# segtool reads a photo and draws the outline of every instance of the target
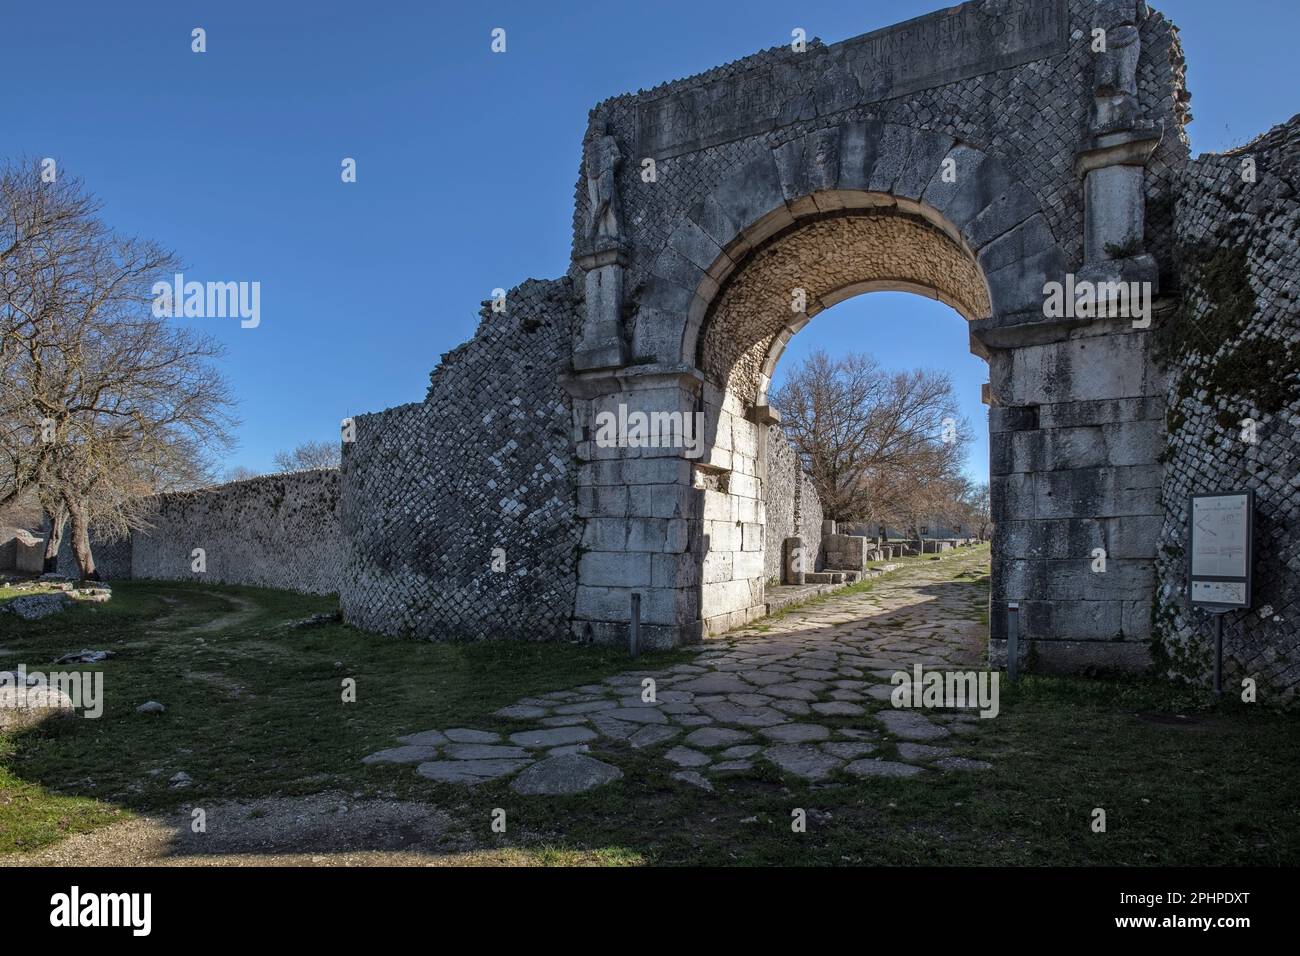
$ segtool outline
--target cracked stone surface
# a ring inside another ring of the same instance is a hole
[[[511,789],[524,795],[558,795],[579,793],[611,782],[622,777],[622,771],[611,765],[581,754],[566,754],[553,757],[532,765],[517,777],[511,784]]]
[[[666,763],[665,773],[680,782],[711,790],[709,778],[750,774],[761,761],[797,782],[822,782],[834,776],[943,779],[933,771],[979,771],[993,766],[970,749],[989,724],[968,712],[892,708],[892,676],[920,662],[925,669],[979,670],[983,665],[983,627],[977,622],[983,591],[953,578],[963,568],[982,569],[983,556],[967,552],[934,564],[914,565],[877,580],[871,591],[833,595],[700,645],[693,661],[658,670],[634,670],[588,684],[526,697],[493,713],[506,733],[476,728],[429,729],[398,736],[398,744],[362,758],[370,765],[418,764],[414,772],[434,782],[470,786],[511,777],[515,792],[542,796],[581,792],[620,780],[619,756],[640,750]],[[643,679],[655,680],[655,701],[641,700]],[[899,759],[876,757],[881,747],[893,745]]]

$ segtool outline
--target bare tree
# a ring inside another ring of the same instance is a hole
[[[236,466],[227,470],[222,476],[222,481],[227,483],[248,480],[259,477],[261,473],[245,466]]]
[[[222,351],[213,340],[152,316],[152,281],[180,267],[176,257],[153,242],[117,235],[97,218],[98,206],[74,179],[42,183],[36,163],[0,169],[0,369],[4,374],[0,398],[0,505],[34,492],[53,523],[52,546],[67,516],[82,577],[96,578],[89,530],[110,538],[147,525],[150,495],[204,483],[209,467],[209,454],[229,444],[229,394],[222,376],[210,364]]]
[[[292,471],[309,470],[340,467],[341,459],[341,450],[337,443],[309,441],[301,444],[289,452],[283,451],[277,452],[273,459],[276,467],[281,471]]]
[[[834,361],[818,350],[793,372],[771,399],[782,414],[784,426],[816,488],[826,517],[844,521],[905,520],[910,526],[953,493],[970,435],[958,414],[951,381],[946,374],[922,370],[887,373],[869,356],[852,353]]]

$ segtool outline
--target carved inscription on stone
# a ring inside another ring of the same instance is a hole
[[[865,103],[881,101],[1063,53],[1068,41],[1068,0],[975,0],[805,54],[788,53],[785,60],[642,103],[638,106],[639,153],[665,159]]]

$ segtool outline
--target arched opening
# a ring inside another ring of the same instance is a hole
[[[694,485],[704,496],[700,538],[700,617],[705,635],[725,632],[766,613],[765,589],[779,565],[785,521],[769,522],[767,511],[774,494],[789,495],[769,472],[770,442],[781,438],[771,430],[778,418],[768,404],[773,375],[789,341],[821,312],[852,297],[875,291],[909,292],[943,302],[969,321],[988,318],[992,312],[988,284],[973,251],[937,211],[911,202],[903,209],[891,197],[868,195],[835,207],[823,196],[824,211],[800,219],[756,243],[717,285],[697,327],[687,329],[687,348],[694,333],[694,364],[704,376],[701,398],[709,443],[694,470]],[[820,515],[807,505],[797,517],[810,537],[820,538]],[[979,344],[971,338],[971,351],[986,358]],[[888,336],[888,329],[876,329],[874,336]]]

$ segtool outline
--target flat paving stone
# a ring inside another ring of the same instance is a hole
[[[712,783],[696,771],[686,770],[671,773],[671,778],[709,792],[713,792],[714,788]]]
[[[448,744],[444,749],[445,756],[459,760],[477,760],[528,757],[527,751],[520,747],[486,744]]]
[[[621,721],[644,724],[661,724],[669,722],[667,716],[655,707],[644,707],[638,708],[623,707],[603,712],[600,716]]]
[[[681,730],[676,727],[657,725],[644,725],[627,739],[634,749],[641,749],[659,744],[672,739],[680,734]]]
[[[615,708],[619,705],[613,700],[592,701],[564,704],[554,708],[556,715],[569,715],[586,714],[610,710]]]
[[[952,750],[948,748],[907,742],[898,744],[897,749],[899,756],[906,760],[913,761],[926,761],[952,755]]]
[[[784,744],[767,748],[763,753],[764,758],[778,767],[783,771],[808,780],[822,780],[843,763],[840,759],[815,747]]]
[[[518,746],[532,748],[547,748],[589,741],[597,738],[597,733],[589,728],[575,726],[536,730],[521,731],[510,735],[510,741]]]
[[[378,751],[362,758],[362,764],[393,763],[400,764],[425,762],[433,760],[438,754],[440,748],[436,746],[407,745]]]
[[[591,718],[592,725],[600,734],[610,739],[619,740],[625,740],[629,738],[640,729],[641,725],[610,718],[603,714],[597,714]]]
[[[465,728],[454,728],[444,731],[445,735],[448,740],[459,743],[492,743],[499,742],[502,738],[499,733]]]
[[[548,756],[557,756],[575,753],[587,753],[590,749],[589,745],[584,743],[578,743],[552,748],[546,751]]]
[[[842,716],[846,717],[861,716],[867,713],[862,706],[842,701],[814,703],[810,706],[812,710],[824,716]]]
[[[692,732],[686,737],[684,742],[690,746],[709,749],[732,746],[743,742],[752,739],[752,735],[746,732],[720,727],[703,727]]]
[[[435,761],[421,764],[415,769],[418,775],[439,782],[475,785],[504,776],[527,767],[532,761],[528,759],[499,759],[497,760],[453,760]]]
[[[875,750],[876,746],[871,743],[860,741],[834,741],[822,743],[820,746],[825,750],[833,755],[843,759],[850,760],[858,758]]]
[[[713,703],[701,703],[700,708],[703,712],[721,723],[752,727],[765,727],[787,722],[787,716],[771,708],[745,708],[727,701]]]
[[[694,678],[675,685],[676,689],[701,694],[748,693],[754,687],[734,674],[714,673]]]
[[[759,732],[769,738],[784,743],[799,743],[825,740],[830,737],[830,730],[823,726],[814,724],[794,723],[789,723],[781,725],[763,728]]]
[[[865,730],[854,728],[842,728],[837,730],[838,735],[851,740],[877,740],[878,734]]]
[[[419,746],[438,746],[447,742],[448,738],[441,732],[437,730],[429,730],[405,735],[397,738],[400,743]]]
[[[895,736],[909,740],[930,740],[949,736],[949,731],[916,711],[898,709],[886,710],[876,712],[875,717]]]
[[[764,688],[764,693],[773,697],[800,700],[807,702],[816,701],[816,693],[806,688],[790,683],[784,684],[774,684]]]
[[[707,755],[698,751],[682,746],[676,746],[664,754],[665,758],[681,767],[689,768],[706,766],[712,759]]]
[[[771,672],[760,670],[754,672],[746,673],[745,678],[748,682],[759,687],[764,687],[768,685],[788,682],[788,675],[783,672]]]
[[[563,715],[551,717],[543,718],[539,721],[543,726],[552,727],[561,727],[581,725],[587,723],[587,718],[581,715]]]
[[[711,773],[719,774],[745,772],[752,770],[753,765],[752,761],[740,759],[719,762],[708,768]]]
[[[682,726],[701,726],[708,725],[713,723],[713,718],[705,715],[683,715],[674,718],[674,722]]]
[[[546,759],[535,763],[520,774],[510,784],[512,790],[523,795],[564,795],[584,792],[620,779],[623,775],[621,769],[583,754],[564,754]]]
[[[787,714],[795,716],[808,716],[812,711],[808,704],[801,700],[778,700],[773,703],[773,707]]]
[[[746,744],[730,747],[722,751],[718,756],[730,760],[745,759],[754,756],[762,749],[761,745]]]
[[[916,776],[924,772],[922,768],[909,764],[885,760],[861,759],[845,765],[845,771],[859,777],[894,777],[899,778]]]
[[[836,679],[839,675],[835,672],[826,670],[814,669],[805,669],[795,671],[793,676],[797,678],[818,681],[828,681]]]

